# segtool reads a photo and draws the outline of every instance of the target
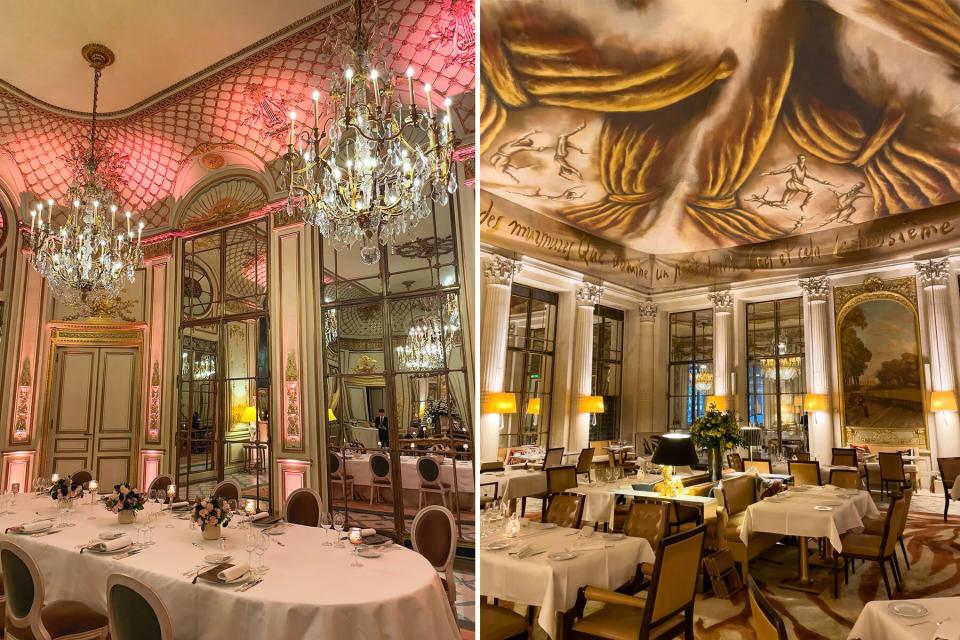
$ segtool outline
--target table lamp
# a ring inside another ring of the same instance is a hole
[[[698,463],[699,459],[693,442],[689,434],[681,433],[668,433],[663,435],[653,455],[651,462],[656,465],[661,465],[663,481],[659,491],[666,496],[676,496],[682,488],[682,483],[679,479],[675,482],[672,477],[673,468],[677,466],[691,466]]]
[[[750,460],[753,461],[753,448],[760,446],[762,434],[760,427],[751,425],[741,427],[741,431],[745,445],[748,447]]]
[[[335,415],[332,410],[332,409],[328,408],[327,417],[327,418],[329,422],[333,422],[337,420],[336,416]]]
[[[256,433],[256,426],[255,424],[257,419],[256,408],[255,406],[247,405],[243,411],[239,422],[250,424],[252,433]]]

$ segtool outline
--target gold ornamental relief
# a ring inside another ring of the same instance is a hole
[[[853,301],[857,299],[894,299],[898,298],[909,303],[915,313],[917,309],[917,290],[916,279],[911,276],[887,279],[872,276],[866,278],[861,284],[855,285],[833,287],[835,311],[838,318],[844,309]]]

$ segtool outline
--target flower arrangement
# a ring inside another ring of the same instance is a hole
[[[81,484],[72,481],[70,477],[58,479],[52,486],[50,490],[50,497],[55,500],[79,498],[83,496],[83,489]]]
[[[705,413],[694,420],[691,426],[691,438],[696,446],[708,449],[730,449],[743,443],[743,436],[736,418],[731,411],[720,412],[712,403]]]
[[[114,486],[114,492],[105,498],[104,502],[106,509],[114,513],[119,513],[122,511],[134,511],[143,510],[145,501],[145,497],[139,490],[132,487],[127,483],[123,483]]]
[[[227,500],[221,497],[214,496],[206,498],[198,498],[193,506],[190,518],[192,522],[200,525],[201,531],[207,526],[219,526],[224,527],[228,526],[231,518],[230,511]]]

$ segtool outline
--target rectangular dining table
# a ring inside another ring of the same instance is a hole
[[[158,593],[171,615],[176,640],[227,638],[343,638],[352,637],[415,640],[426,638],[460,639],[460,631],[437,573],[424,557],[397,544],[381,549],[381,558],[361,560],[362,566],[354,568],[351,544],[344,547],[324,546],[325,530],[292,524],[276,537],[283,545],[272,544],[263,558],[269,568],[262,583],[244,592],[235,592],[235,585],[192,584],[192,574],[183,575],[203,562],[204,555],[219,552],[218,541],[208,541],[187,521],[172,517],[162,518],[152,534],[155,544],[130,557],[114,560],[111,556],[79,551],[78,547],[109,531],[121,531],[135,538],[135,526],[117,524],[117,517],[100,505],[83,504],[70,516],[74,526],[62,528],[56,534],[37,536],[4,533],[1,538],[22,546],[35,560],[43,577],[47,600],[75,600],[106,613],[106,586],[109,575],[121,572],[145,583]],[[0,531],[33,519],[35,515],[56,518],[55,503],[48,497],[19,496],[13,512],[0,515]],[[225,550],[240,562],[247,562],[243,531],[230,526],[224,529]]]
[[[951,640],[960,640],[960,597],[943,597],[901,601],[872,601],[865,604],[848,636],[848,640],[931,640],[938,635]],[[897,615],[890,609],[890,605],[905,602],[914,603],[928,609],[928,614],[918,618],[911,618]]]
[[[863,518],[879,516],[879,512],[869,492],[821,487],[796,487],[748,506],[741,528],[740,538],[746,545],[753,532],[761,532],[795,536],[799,539],[800,573],[798,580],[781,585],[787,588],[816,593],[820,590],[809,577],[809,557],[807,546],[807,538],[827,538],[833,548],[838,551],[842,549],[841,534],[862,527]]]
[[[546,472],[539,469],[512,469],[503,471],[482,473],[479,478],[481,483],[497,482],[498,486],[498,495],[502,500],[510,501],[529,496],[540,495],[547,491]]]
[[[587,585],[615,589],[630,581],[636,574],[638,564],[655,562],[655,553],[646,539],[597,532],[585,539],[579,530],[560,527],[545,528],[534,523],[523,528],[517,538],[508,539],[499,534],[482,541],[478,565],[480,579],[479,593],[484,596],[541,607],[537,622],[551,638],[558,638],[562,628],[562,615],[574,606],[579,588]],[[566,560],[551,560],[550,553],[571,550],[577,556]],[[529,545],[537,554],[522,559],[511,554]],[[487,550],[491,543],[509,542],[509,547],[499,550]],[[481,527],[490,525],[481,522]]]

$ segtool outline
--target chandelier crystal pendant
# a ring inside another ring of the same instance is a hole
[[[422,317],[412,321],[404,344],[395,347],[398,362],[403,370],[418,371],[443,370],[446,366],[447,358],[460,337],[460,328],[459,310],[456,294],[447,294],[444,301],[444,316],[449,319],[445,324],[438,316],[430,312]]]
[[[67,193],[68,200],[73,200],[65,223],[55,230],[52,215],[57,203],[51,198],[32,209],[29,242],[31,252],[30,262],[40,275],[46,279],[55,297],[66,304],[90,307],[118,297],[125,283],[134,281],[135,271],[143,265],[141,238],[144,225],[142,220],[133,229],[130,210],[125,212],[125,224],[116,225],[118,207],[112,186],[119,175],[116,156],[98,143],[96,126],[99,84],[102,70],[114,62],[114,54],[103,45],[89,44],[83,48],[82,55],[94,70],[93,99],[88,152],[84,153],[79,144],[74,146],[70,158],[75,166],[75,178]]]
[[[313,91],[314,111],[313,129],[296,136],[296,113],[292,111],[284,176],[289,216],[300,207],[304,221],[317,227],[322,235],[348,247],[360,243],[360,259],[366,264],[375,264],[381,258],[380,246],[389,244],[431,214],[431,201],[443,206],[458,187],[452,158],[455,145],[449,99],[445,100],[446,113],[435,109],[430,99],[431,84],[423,85],[427,109],[417,107],[411,66],[406,69],[406,105],[389,81],[390,66],[375,58],[369,35],[363,28],[360,0],[355,1],[356,25],[346,67],[333,78],[330,94],[334,114],[321,130],[319,119],[319,91]]]

